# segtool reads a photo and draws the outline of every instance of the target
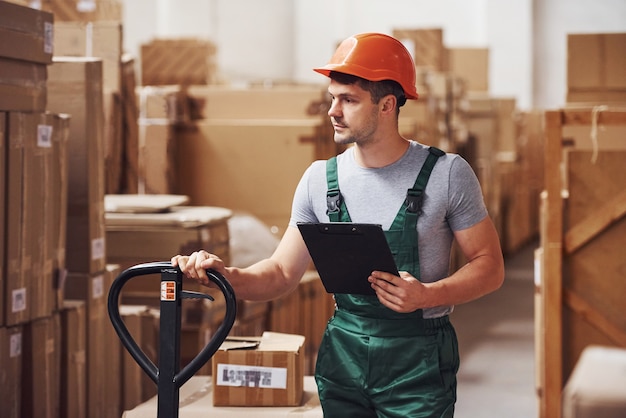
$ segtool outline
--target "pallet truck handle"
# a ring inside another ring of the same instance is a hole
[[[137,363],[159,387],[166,385],[171,386],[170,391],[179,388],[195,374],[213,355],[219,348],[228,335],[234,323],[236,315],[236,298],[232,287],[226,278],[214,270],[207,270],[207,274],[210,280],[216,284],[223,294],[226,302],[226,311],[223,321],[205,347],[199,352],[197,356],[178,372],[168,377],[169,382],[163,382],[163,374],[141,349],[130,334],[119,313],[120,294],[123,287],[132,277],[161,273],[162,277],[161,296],[162,308],[164,297],[168,297],[163,288],[164,275],[168,275],[174,278],[177,285],[174,290],[176,302],[180,311],[180,299],[184,298],[183,292],[180,287],[182,280],[182,273],[178,267],[174,267],[168,262],[154,262],[135,265],[122,272],[115,280],[110,289],[108,297],[108,313],[113,326],[122,343]],[[180,328],[180,324],[172,323],[171,326]],[[163,328],[163,317],[161,323]],[[175,350],[178,355],[177,346]]]

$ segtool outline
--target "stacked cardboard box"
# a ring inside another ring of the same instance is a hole
[[[61,322],[61,352],[60,379],[62,383],[59,388],[60,410],[59,417],[78,418],[84,415],[87,411],[86,404],[87,398],[86,394],[88,367],[86,360],[87,352],[87,340],[86,336],[87,330],[87,314],[85,301],[65,301],[59,313]]]
[[[109,261],[119,264],[123,269],[139,264],[152,261],[168,261],[174,254],[188,254],[199,249],[204,249],[218,255],[228,264],[230,259],[229,231],[227,222],[231,215],[231,210],[217,207],[200,207],[176,206],[157,213],[141,213],[136,211],[132,213],[110,212],[106,214],[106,233],[109,250],[107,256]],[[185,365],[194,358],[207,343],[223,319],[225,311],[225,300],[219,291],[201,286],[190,281],[184,283],[184,288],[211,295],[215,300],[184,300],[182,304],[181,333],[181,364]],[[154,274],[132,278],[124,287],[121,302],[125,305],[142,305],[158,309],[160,301],[160,277]],[[155,195],[138,195],[146,208],[160,197]],[[145,337],[142,342],[144,346],[152,347],[151,352],[155,354],[156,340],[150,344],[149,338]],[[144,382],[141,401],[153,394],[144,388],[154,387]],[[128,405],[139,398],[129,397],[124,400],[126,409],[138,404]],[[207,365],[198,372],[204,375],[210,373],[210,367]],[[154,355],[151,360],[156,363],[157,359]],[[147,326],[146,321],[142,321],[142,326]],[[143,330],[144,335],[150,330]]]
[[[22,378],[22,405],[21,410],[22,416],[59,416],[60,406],[59,400],[61,347],[60,334],[60,316],[56,313],[48,317],[34,320],[24,326],[23,352],[22,353],[24,364],[31,366],[24,368]]]
[[[242,87],[200,87],[187,89],[201,118],[177,128],[177,175],[179,179],[179,192],[189,196],[193,204],[224,207],[252,214],[281,235],[288,222],[292,196],[299,178],[309,164],[315,160],[335,155],[338,149],[332,140],[332,132],[326,113],[320,110],[325,107],[324,90],[320,87]]]
[[[467,83],[466,90],[469,92],[489,92],[489,48],[467,47],[449,47],[447,50],[447,70],[452,73],[464,79]]]
[[[123,2],[118,0],[42,0],[36,1],[29,0],[30,3],[36,3],[41,9],[49,12],[55,14],[55,21],[62,22],[69,21],[73,22],[80,21],[84,22],[105,21],[121,21],[123,17]]]
[[[58,309],[60,290],[59,286],[65,271],[65,211],[67,176],[67,162],[64,158],[69,119],[62,115],[33,112],[10,112],[3,115],[6,123],[6,152],[3,167],[7,168],[6,211],[6,241],[3,245],[6,251],[2,297],[4,301],[4,326],[14,327],[21,323],[25,328],[36,321],[51,321]],[[30,386],[24,390],[40,393],[58,388],[58,383],[43,379],[32,379],[25,382]],[[35,398],[27,398],[21,405],[27,412],[36,407],[31,401],[38,402]],[[56,344],[60,341],[60,334],[53,329],[48,338]],[[37,360],[36,356],[24,357],[25,367],[32,368],[31,362]],[[23,347],[30,350],[33,339],[26,339]],[[60,350],[52,350],[51,355],[59,356]],[[47,405],[56,410],[59,406]]]
[[[99,274],[104,271],[106,261],[104,227],[104,163],[103,134],[104,118],[102,96],[102,60],[95,58],[55,57],[54,63],[50,68],[48,108],[52,111],[68,113],[72,118],[68,146],[69,162],[68,173],[69,179],[68,194],[67,251],[73,255],[67,259],[67,268],[73,273]]]
[[[568,34],[567,41],[567,103],[604,104],[626,104],[626,62],[625,55],[626,33],[597,33],[595,34]]]
[[[42,112],[46,110],[46,92],[47,66],[52,62],[53,44],[53,15],[16,4],[0,1],[0,110]]]
[[[113,117],[107,116],[107,103],[111,103],[119,94],[121,37],[119,24],[66,23],[58,25],[62,34],[55,43],[66,56],[56,55],[49,69],[48,90],[48,109],[54,112],[62,112],[72,115],[68,138],[67,189],[67,211],[65,235],[65,249],[68,255],[66,265],[68,273],[63,287],[65,300],[84,302],[85,321],[82,336],[85,340],[84,364],[86,388],[84,401],[72,404],[66,397],[64,409],[71,410],[85,409],[78,416],[109,417],[118,416],[121,412],[121,394],[119,390],[121,359],[119,355],[120,343],[111,326],[106,311],[106,300],[110,285],[119,272],[119,265],[107,264],[106,253],[104,219],[106,136],[110,136]],[[96,51],[101,57],[86,56],[106,43],[109,49]],[[65,332],[66,339],[72,336]]]
[[[58,416],[60,405],[58,393],[60,382],[61,341],[58,311],[58,285],[65,269],[64,248],[65,205],[67,178],[66,146],[69,129],[69,116],[47,112],[47,91],[48,69],[52,61],[53,49],[53,14],[17,4],[0,1],[0,197],[1,201],[0,286],[0,348],[3,415],[10,417],[46,415]]]
[[[7,308],[6,325],[24,323],[27,331],[38,329],[33,322],[48,323],[56,314],[58,303],[59,283],[65,269],[64,260],[64,228],[59,227],[65,224],[64,200],[67,181],[65,151],[68,118],[59,115],[39,113],[11,112],[7,116],[8,134],[7,163],[8,189],[7,235],[6,304]],[[55,363],[60,353],[55,344],[60,343],[60,335],[54,327],[48,335],[49,354],[56,357],[40,359],[37,354],[24,358],[25,367],[38,369],[31,362],[42,361]],[[41,397],[50,396],[50,391],[58,387],[58,382],[33,377],[25,382],[24,391]],[[22,409],[35,413],[41,399],[23,398]],[[32,350],[35,338],[25,339],[24,346],[25,350]],[[52,411],[58,410],[58,405],[48,405]]]
[[[130,334],[141,349],[153,363],[158,364],[158,359],[157,343],[158,339],[156,322],[159,314],[146,305],[126,305],[119,306],[120,315]],[[126,349],[122,348],[120,352],[121,358],[121,381],[120,390],[122,398],[122,410],[129,410],[156,395],[156,384],[148,377]]]
[[[123,38],[122,23],[117,21],[97,21],[93,22],[73,21],[55,22],[54,52],[56,57],[96,57],[102,61],[102,95],[104,116],[103,133],[104,154],[106,167],[105,186],[106,190],[112,193],[118,191],[122,183],[123,128],[122,121],[123,104],[122,99],[122,48]]]
[[[0,383],[3,389],[0,393],[0,403],[3,408],[3,416],[11,418],[17,418],[21,417],[22,379],[24,367],[23,362],[23,326],[19,325],[8,327],[0,326],[0,371]]]
[[[213,84],[217,82],[217,66],[215,61],[216,47],[211,41],[193,38],[189,39],[181,38],[179,39],[154,39],[141,46],[141,84],[145,86],[154,85],[200,85]]]
[[[444,71],[448,68],[447,61],[447,55],[443,40],[443,29],[439,28],[395,28],[392,32],[392,36],[404,43],[408,48],[414,59],[416,66],[421,67],[425,67],[435,71]]]
[[[176,125],[189,120],[190,114],[187,97],[184,89],[176,84],[171,86],[140,86],[136,88],[137,104],[139,110],[138,127],[138,188],[141,193],[154,194],[173,194],[177,188],[176,165],[176,142],[175,133]]]
[[[87,371],[86,378],[86,415],[92,417],[112,417],[118,415],[121,409],[119,387],[120,365],[121,359],[119,355],[121,344],[116,336],[108,320],[107,307],[108,290],[119,271],[119,265],[109,265],[102,271],[95,273],[69,273],[67,278],[65,296],[67,300],[76,300],[85,302],[85,328],[76,332],[84,332],[86,343],[85,367]]]

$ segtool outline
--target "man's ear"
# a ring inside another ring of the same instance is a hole
[[[395,96],[391,94],[389,94],[381,99],[381,111],[385,113],[394,112],[396,108],[397,104],[397,100]]]

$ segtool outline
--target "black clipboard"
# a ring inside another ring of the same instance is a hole
[[[398,270],[382,229],[381,225],[373,224],[334,222],[327,223],[298,223],[297,225],[305,242],[323,284],[328,293],[343,293],[369,295],[376,294],[367,279],[373,270],[389,272],[398,276]]]

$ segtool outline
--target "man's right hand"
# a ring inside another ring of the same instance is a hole
[[[188,256],[178,255],[174,256],[171,260],[172,266],[178,266],[185,277],[189,278],[205,286],[212,287],[216,287],[209,279],[206,273],[207,269],[215,270],[227,278],[226,268],[224,262],[219,257],[204,250],[199,250]]]

